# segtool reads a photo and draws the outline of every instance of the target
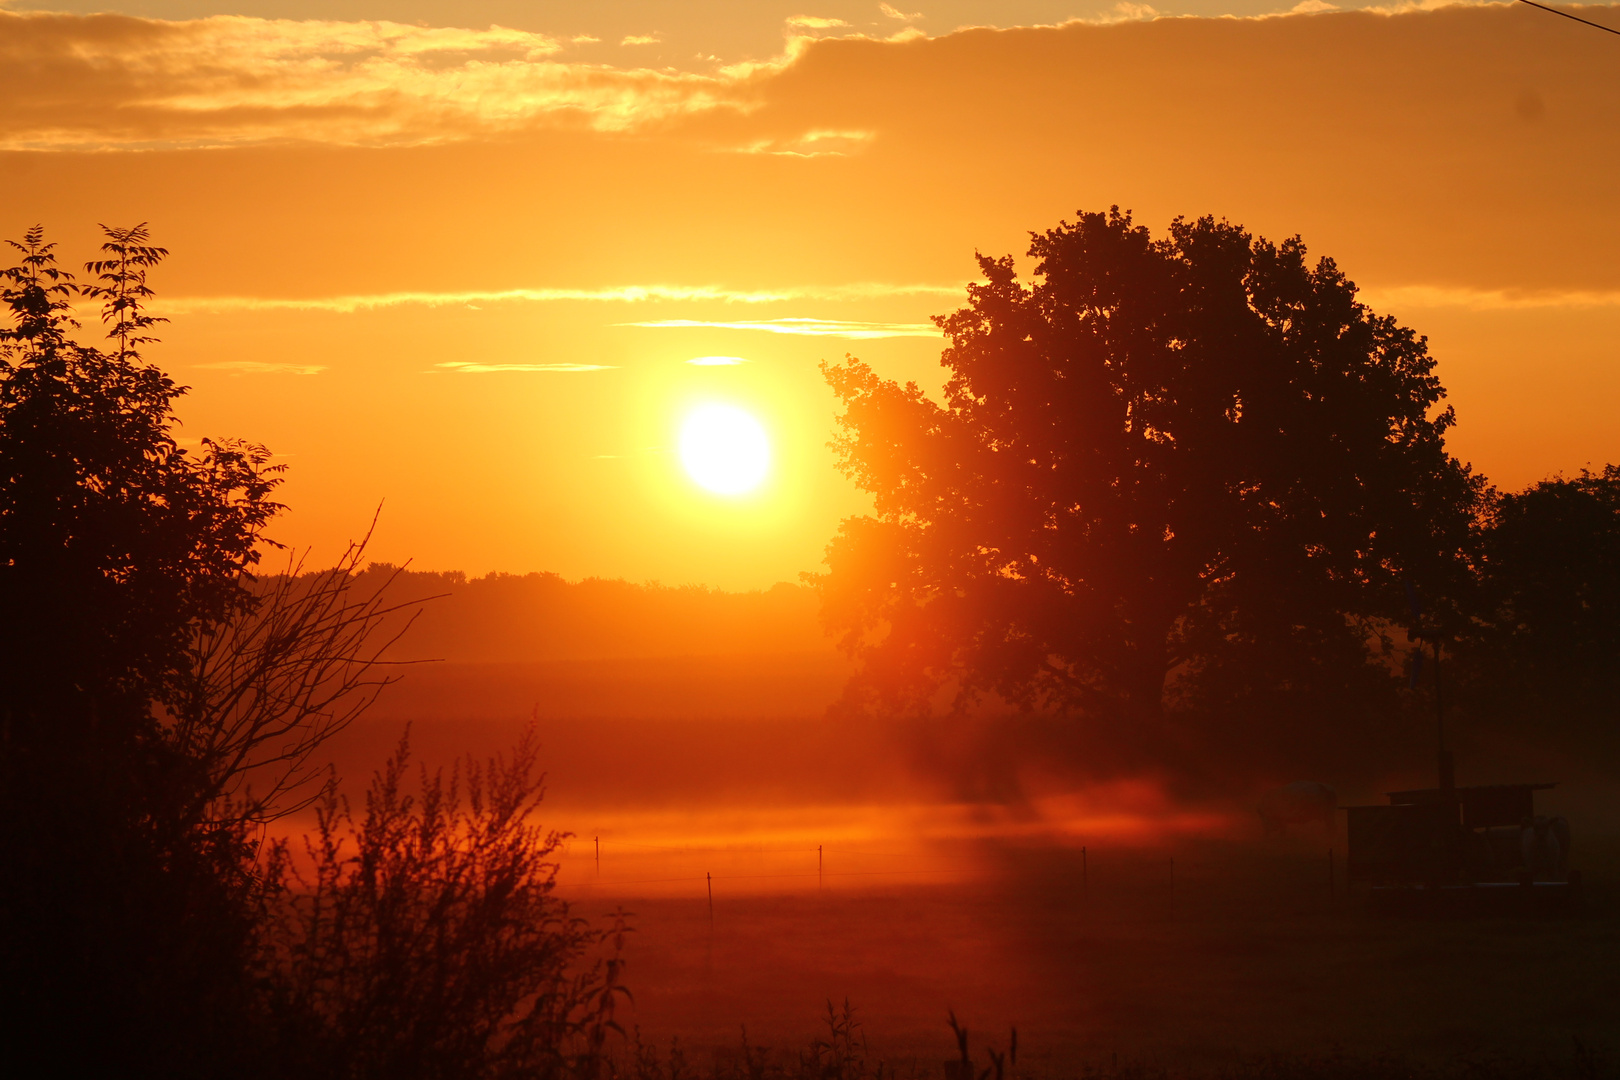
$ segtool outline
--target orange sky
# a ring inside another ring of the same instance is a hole
[[[1518,4],[1333,12],[1258,17],[1264,6],[1204,3],[1155,19],[1146,5],[948,4],[922,10],[862,4],[274,3],[153,2],[111,16],[0,14],[0,235],[43,221],[73,263],[90,257],[96,223],[148,222],[173,255],[156,280],[170,324],[152,357],[194,388],[181,407],[188,437],[235,433],[268,443],[292,468],[278,538],[330,553],[387,500],[374,556],[432,569],[540,571],[758,588],[815,568],[838,519],[862,507],[825,448],[835,407],[815,364],[853,352],[887,374],[939,386],[939,341],[927,318],[957,306],[976,251],[1023,254],[1026,231],[1117,202],[1158,231],[1173,215],[1213,213],[1335,256],[1373,304],[1428,334],[1460,417],[1452,448],[1504,487],[1620,457],[1620,199],[1620,39]],[[724,500],[692,486],[671,451],[682,411],[707,399],[746,405],[769,429],[778,460],[759,495]],[[1590,6],[1582,14],[1620,27],[1620,9]],[[703,355],[742,358],[740,365],[690,366]]]

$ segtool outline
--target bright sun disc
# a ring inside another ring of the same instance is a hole
[[[770,447],[765,431],[755,418],[741,409],[729,405],[709,404],[696,409],[684,420],[679,437],[679,452],[683,466],[694,481],[709,491],[724,495],[742,494],[758,486],[767,473],[770,463]]]

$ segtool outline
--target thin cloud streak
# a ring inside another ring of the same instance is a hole
[[[445,371],[430,371],[429,374],[453,373],[462,374],[510,373],[576,373],[615,370],[617,366],[611,365],[568,363],[490,363],[468,362],[442,362],[434,366]]]
[[[165,310],[178,314],[295,310],[346,313],[403,306],[446,307],[508,302],[515,303],[593,302],[621,303],[676,302],[715,302],[753,305],[811,300],[846,301],[917,295],[961,296],[964,289],[959,285],[896,284],[870,282],[844,285],[792,287],[783,289],[741,290],[719,286],[633,285],[593,289],[555,288],[444,292],[412,291],[325,297],[185,297],[164,301]]]
[[[837,337],[861,340],[904,337],[937,337],[942,332],[932,324],[864,322],[796,317],[764,320],[721,321],[681,319],[639,321],[619,325],[649,328],[703,328],[760,331],[778,334]]]
[[[1360,298],[1372,307],[1462,308],[1474,311],[1500,311],[1566,309],[1583,309],[1620,307],[1620,290],[1552,290],[1478,289],[1462,287],[1419,285],[1407,285],[1383,288],[1368,287],[1361,289]]]
[[[846,156],[862,149],[875,139],[875,132],[856,130],[846,131],[817,129],[796,137],[784,139],[765,139],[733,148],[735,152],[799,157]]]
[[[911,296],[962,297],[964,285],[865,282],[833,286],[810,286],[748,290],[720,286],[632,285],[593,289],[559,288],[457,291],[453,292],[409,291],[317,297],[181,297],[163,301],[164,310],[174,314],[213,314],[286,310],[349,313],[406,306],[465,307],[493,303],[623,303],[708,302],[749,305],[810,301],[843,302]],[[1420,284],[1384,287],[1368,286],[1361,289],[1361,298],[1374,306],[1459,307],[1477,310],[1620,307],[1620,290],[1532,290],[1488,289]],[[656,325],[675,325],[666,319]]]

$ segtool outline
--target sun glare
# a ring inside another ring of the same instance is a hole
[[[764,429],[752,415],[734,406],[719,404],[707,404],[692,410],[682,425],[679,437],[679,451],[682,464],[691,478],[703,488],[720,495],[740,495],[752,490],[762,482],[770,466],[770,445]]]

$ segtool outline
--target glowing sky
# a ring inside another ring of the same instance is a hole
[[[174,255],[155,280],[171,323],[153,357],[194,389],[182,405],[187,437],[235,433],[268,443],[291,468],[279,538],[331,552],[387,500],[373,554],[426,569],[533,570],[758,588],[814,568],[839,518],[863,506],[825,450],[835,407],[815,364],[853,352],[886,374],[939,386],[939,340],[927,318],[957,306],[977,251],[1023,254],[1026,231],[1117,202],[1158,231],[1174,215],[1214,213],[1335,257],[1374,304],[1428,334],[1461,419],[1451,445],[1504,487],[1620,457],[1620,199],[1620,39],[1518,4],[1346,12],[1213,2],[1159,7],[1094,3],[481,2],[154,3],[64,5],[67,15],[0,14],[0,235],[42,221],[73,263],[91,256],[96,224],[147,221]],[[770,478],[749,498],[709,496],[679,466],[681,418],[711,400],[749,409],[772,438]],[[1584,15],[1620,27],[1620,9],[1591,6]]]

